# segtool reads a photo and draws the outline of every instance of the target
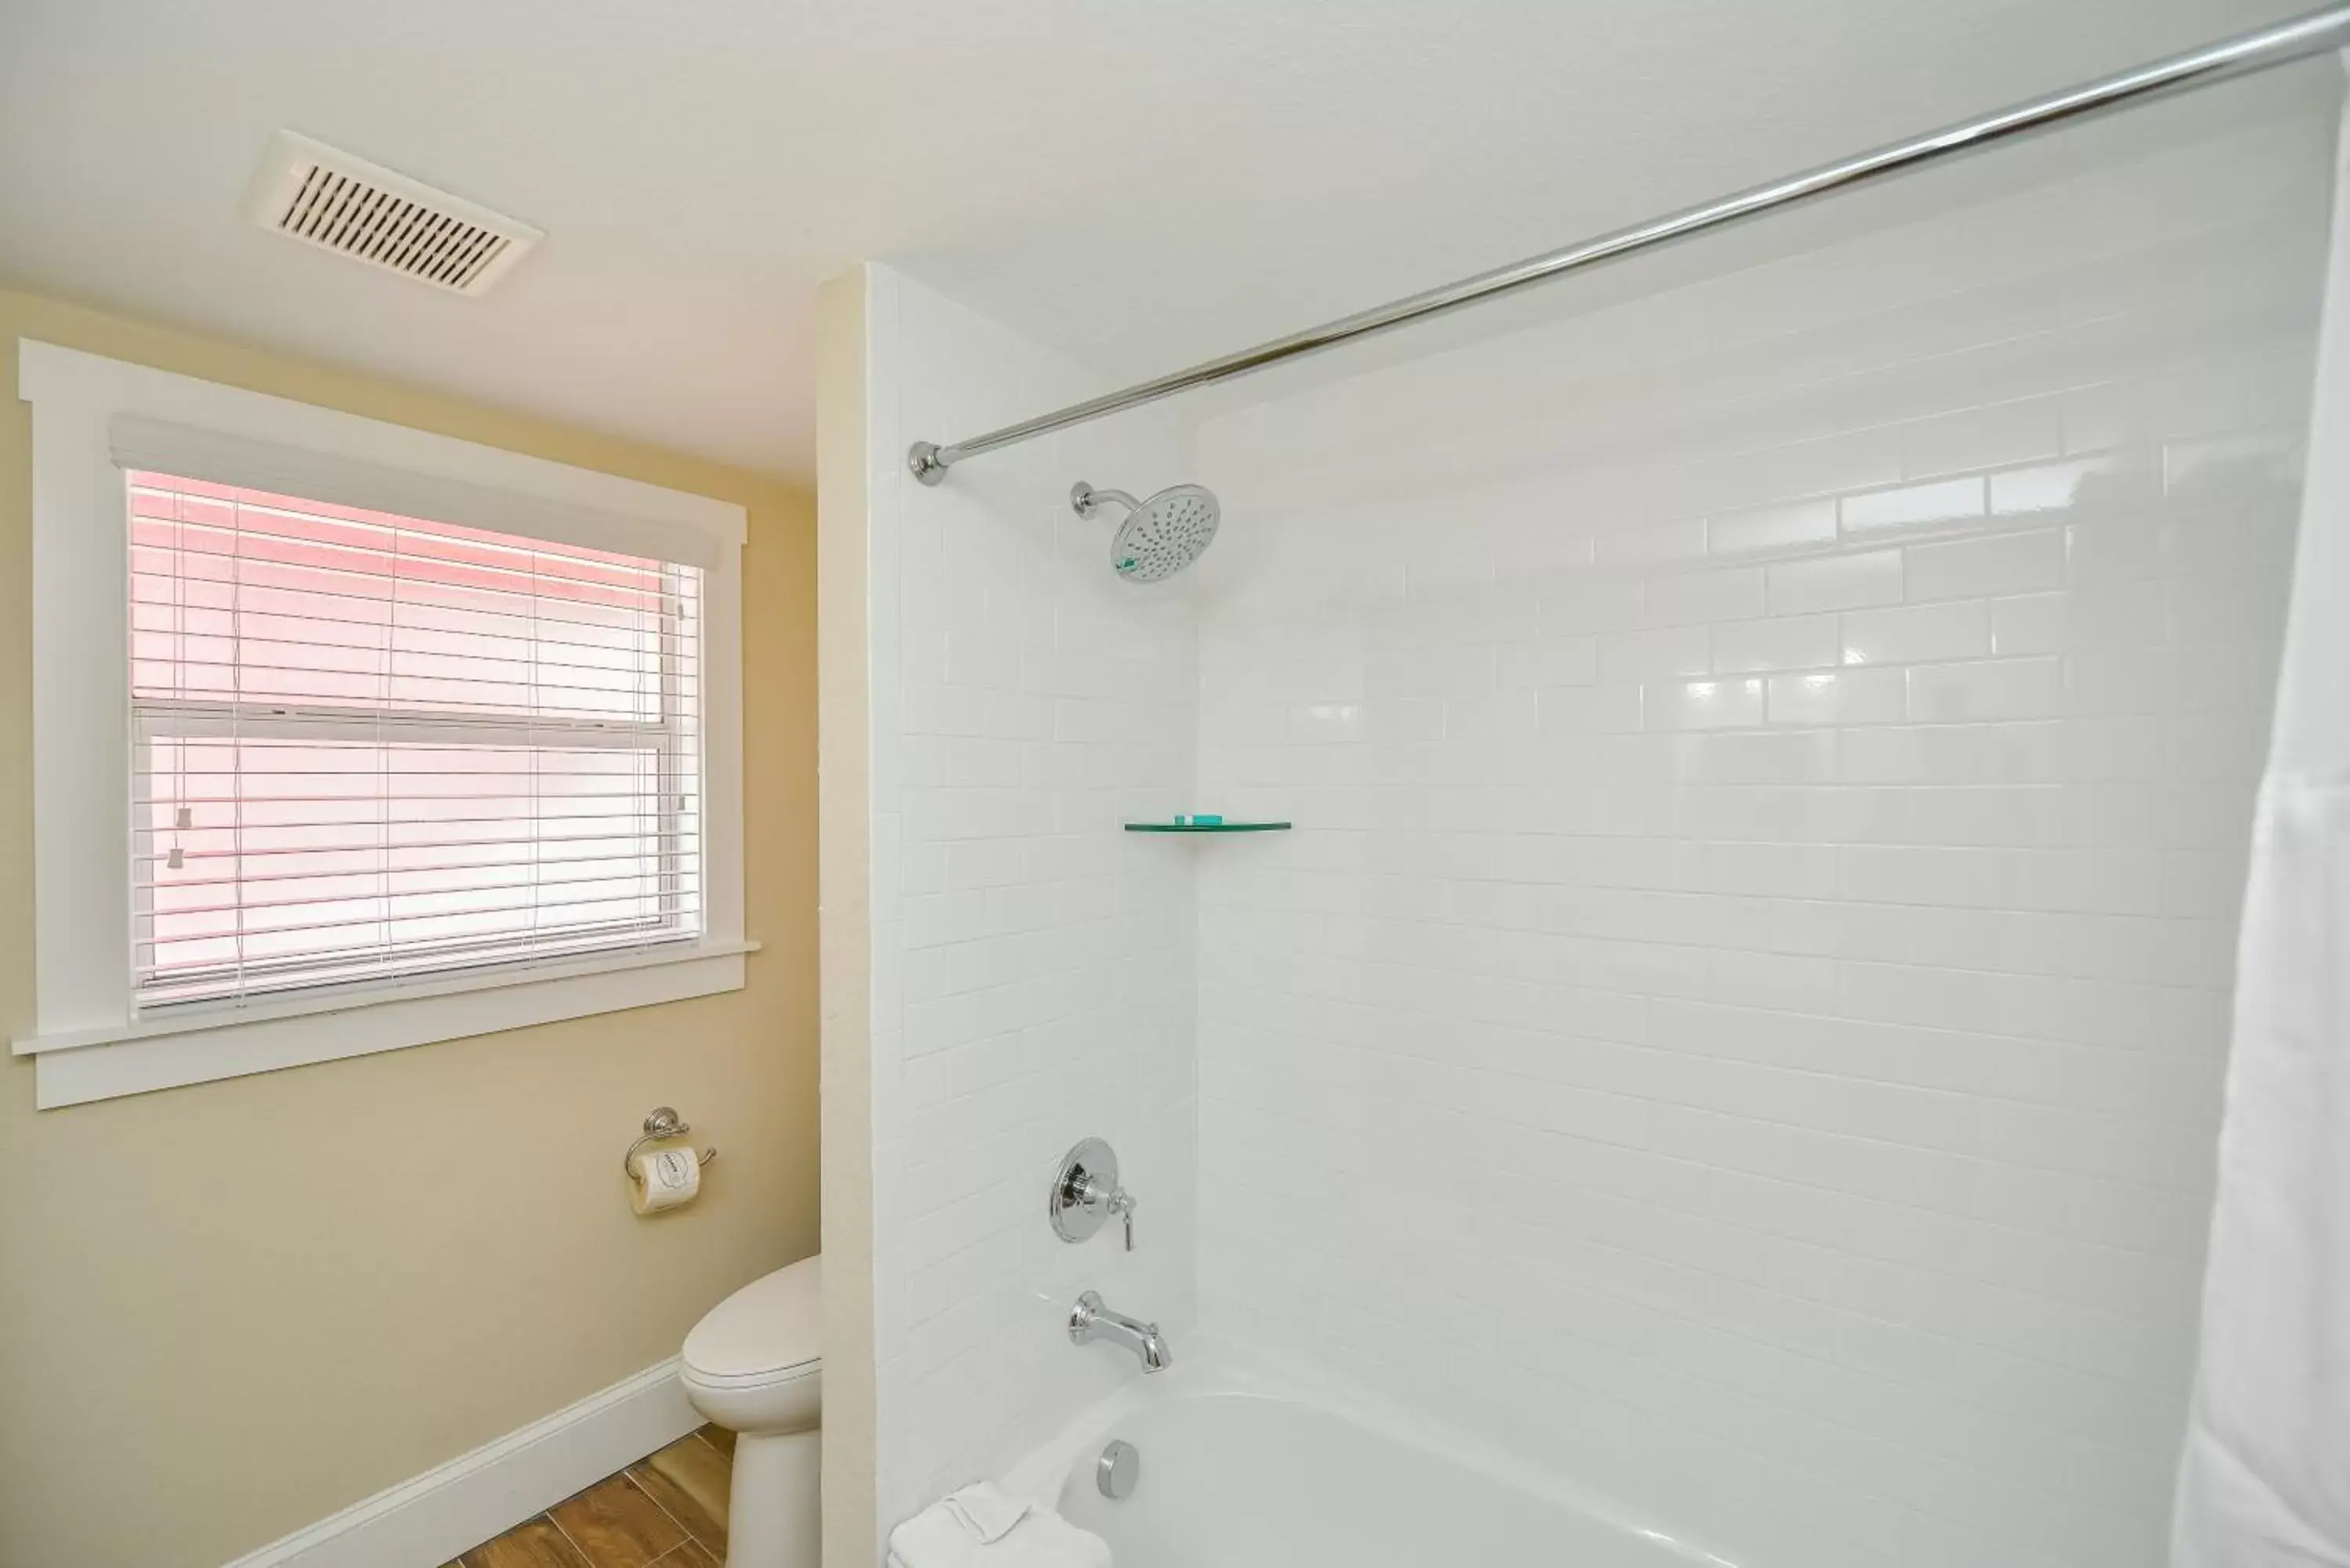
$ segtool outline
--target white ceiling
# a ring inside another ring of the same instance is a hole
[[[858,257],[892,259],[926,281],[1122,379],[1164,369],[1799,166],[2307,8],[2303,0],[7,0],[0,7],[0,281],[116,307],[774,472],[806,477],[813,451],[812,289]],[[293,128],[543,227],[550,238],[486,299],[459,298],[270,236],[241,221],[235,204],[271,130]]]

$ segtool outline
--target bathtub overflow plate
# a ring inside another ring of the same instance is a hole
[[[1139,1451],[1125,1440],[1112,1440],[1103,1450],[1097,1461],[1096,1478],[1097,1489],[1103,1495],[1115,1501],[1121,1501],[1130,1496],[1139,1481],[1140,1462]]]

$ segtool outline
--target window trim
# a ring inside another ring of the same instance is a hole
[[[11,1049],[36,1058],[36,1106],[46,1108],[455,1038],[740,988],[750,943],[743,939],[740,555],[747,523],[740,505],[26,339],[19,340],[19,395],[32,405],[36,1020]],[[460,975],[422,976],[220,1004],[182,1002],[140,1013],[132,1006],[130,954],[130,780],[125,471],[131,466],[678,561],[703,568],[704,930],[699,939]]]

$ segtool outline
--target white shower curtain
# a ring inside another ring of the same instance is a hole
[[[2336,164],[2334,217],[2303,504],[2272,753],[2258,809],[2239,957],[2238,989],[2197,1380],[2178,1481],[2172,1568],[2350,1568],[2350,119]]]

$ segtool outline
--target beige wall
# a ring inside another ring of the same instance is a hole
[[[29,1061],[0,1066],[0,1564],[66,1568],[164,1568],[217,1564],[674,1354],[697,1316],[733,1287],[817,1248],[814,514],[809,496],[781,483],[75,306],[1,292],[0,298],[0,1033],[22,1033],[31,1023],[28,418],[15,398],[16,338],[26,336],[743,504],[751,517],[744,564],[748,934],[764,944],[737,993],[38,1114]],[[630,1215],[618,1160],[646,1108],[673,1103],[725,1152],[696,1207],[650,1222]],[[499,1179],[485,1195],[473,1176],[487,1158]]]

